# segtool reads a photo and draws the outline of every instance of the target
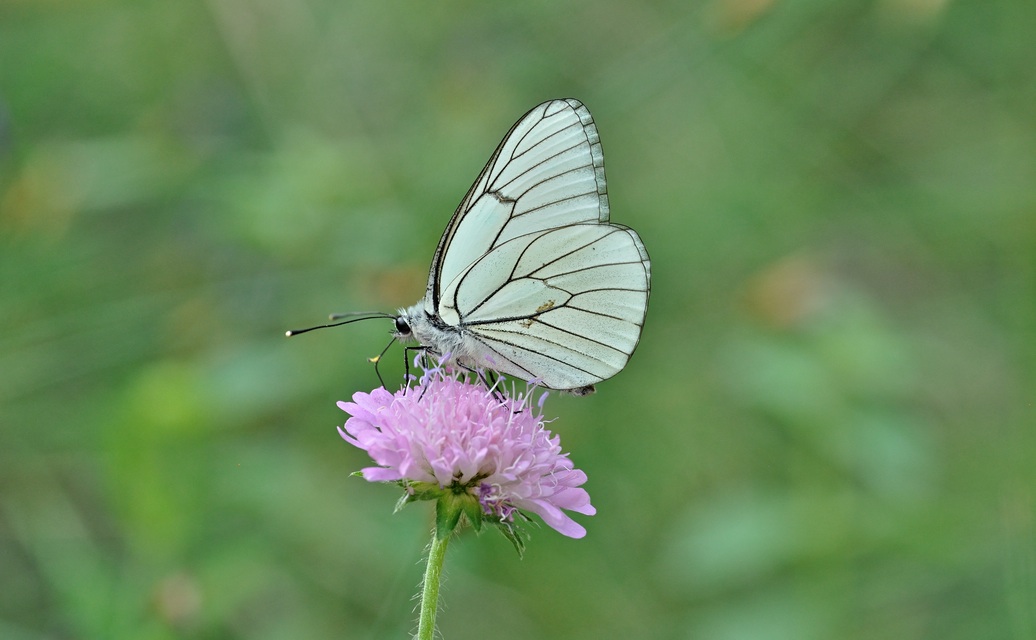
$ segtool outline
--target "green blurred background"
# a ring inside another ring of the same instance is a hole
[[[626,370],[588,399],[551,396],[546,405],[599,510],[578,542],[540,526],[521,561],[500,535],[465,536],[451,547],[440,632],[444,638],[1021,639],[1036,637],[1036,445],[1033,404],[1036,358],[1036,4],[1028,0],[710,0],[706,2],[347,2],[327,0],[24,1],[0,5],[0,637],[7,639],[402,638],[409,632],[431,515],[426,503],[392,514],[398,490],[348,476],[368,461],[335,433],[345,417],[333,403],[378,384],[366,359],[384,347],[391,324],[376,322],[285,340],[283,330],[318,323],[331,311],[394,309],[419,299],[437,235],[504,132],[525,111],[546,98],[578,97],[595,115],[606,152],[613,219],[638,229],[654,259],[653,295],[641,346]],[[388,375],[402,375],[397,350],[385,364]]]

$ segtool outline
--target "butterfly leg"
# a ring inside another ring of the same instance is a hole
[[[408,346],[404,347],[404,366],[405,370],[404,377],[404,395],[409,386],[411,380],[410,367],[410,353],[414,351],[419,351],[426,357],[428,352],[427,347],[422,345],[416,346]]]
[[[367,359],[374,364],[376,375],[382,387],[388,389],[380,372],[379,367],[381,359],[396,340],[393,338],[377,356]]]

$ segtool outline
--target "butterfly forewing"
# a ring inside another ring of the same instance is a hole
[[[608,207],[600,143],[592,118],[584,106],[576,100],[555,100],[538,106],[525,115],[505,137],[456,211],[441,240],[433,261],[428,289],[433,306],[441,300],[441,287],[447,285],[472,263],[503,242],[525,234],[576,223],[607,221]]]

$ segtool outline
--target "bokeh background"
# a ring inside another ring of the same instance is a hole
[[[545,406],[600,510],[579,542],[539,527],[522,561],[498,534],[465,535],[450,547],[440,632],[444,638],[1009,639],[1036,638],[1036,411],[1036,4],[1026,0],[709,0],[705,2],[345,2],[329,0],[15,1],[0,5],[0,632],[4,639],[399,638],[409,634],[431,516],[427,503],[392,514],[398,490],[349,476],[367,462],[334,431],[345,419],[333,402],[378,385],[367,359],[385,346],[391,325],[385,320],[285,340],[283,330],[317,323],[336,310],[392,310],[421,296],[432,249],[456,204],[513,120],[546,98],[577,96],[595,115],[606,154],[613,219],[638,229],[653,257],[653,293],[643,341],[627,369],[588,399],[551,396]],[[396,350],[385,361],[387,375],[402,375]]]

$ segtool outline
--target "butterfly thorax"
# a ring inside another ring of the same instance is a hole
[[[464,365],[478,364],[472,361],[470,349],[465,347],[466,340],[462,329],[448,324],[436,315],[428,312],[423,301],[408,308],[399,310],[399,314],[395,320],[396,330],[395,337],[402,341],[415,340],[430,353],[440,355],[450,354],[450,361],[461,361]]]

